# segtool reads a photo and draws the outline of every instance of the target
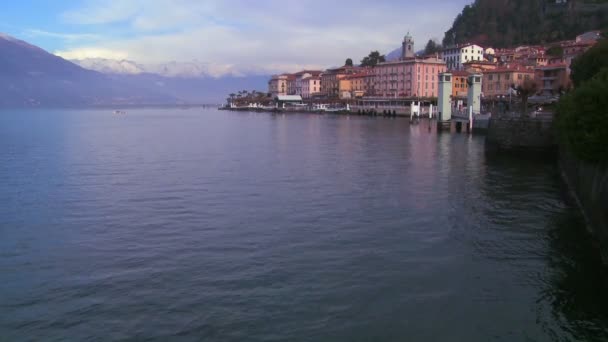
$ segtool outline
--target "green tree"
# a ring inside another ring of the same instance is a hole
[[[560,140],[577,158],[591,162],[604,164],[608,163],[608,121],[608,95],[608,67],[605,67],[597,74],[566,95],[562,97],[557,107],[557,116],[556,123],[559,134]]]
[[[585,53],[574,59],[571,65],[571,78],[575,87],[579,86],[584,82],[591,79],[595,75],[603,68],[608,67],[608,39],[603,39]]]
[[[424,54],[427,55],[434,54],[440,52],[442,48],[440,44],[439,44],[430,38],[425,47]]]
[[[470,5],[465,6],[462,12],[456,17],[452,26],[445,34],[443,45],[473,42],[498,48],[509,47],[521,44],[535,44],[575,38],[578,34],[595,29],[608,27],[608,8],[606,0],[598,0],[594,10],[588,10],[584,4],[595,0],[570,0],[566,5],[547,0],[476,0]]]
[[[353,60],[351,58],[347,58],[345,62],[345,66],[347,66],[352,67],[353,65]]]
[[[361,66],[366,67],[371,67],[375,66],[379,63],[385,62],[385,56],[380,54],[378,51],[372,51],[368,56],[364,57],[362,61],[361,62]]]

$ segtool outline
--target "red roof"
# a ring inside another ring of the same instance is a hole
[[[451,72],[453,76],[463,77],[467,77],[471,74],[465,71],[456,70],[456,71]]]
[[[517,66],[497,67],[496,69],[488,70],[484,71],[484,73],[494,73],[515,72],[520,72],[533,73],[533,71],[522,66],[516,65]]]

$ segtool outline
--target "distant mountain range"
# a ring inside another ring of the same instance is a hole
[[[42,49],[10,36],[0,33],[0,107],[87,106],[158,105],[218,103],[223,101],[227,94],[241,90],[265,90],[268,76],[232,77],[215,78],[208,75],[202,63],[182,63],[172,62],[150,69],[130,61],[116,61],[96,59],[81,61],[76,64],[49,53]]]
[[[102,73],[111,74],[132,75],[146,73],[154,74],[167,77],[184,77],[186,78],[215,76],[206,63],[198,61],[184,62],[178,62],[174,61],[166,63],[147,65],[140,64],[136,62],[128,60],[116,60],[100,58],[89,58],[78,60],[69,60],[72,62],[86,69],[97,71]]]

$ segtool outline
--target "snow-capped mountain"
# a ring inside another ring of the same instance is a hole
[[[86,58],[88,59],[72,60],[70,61],[86,69],[97,71],[106,74],[129,75],[135,75],[145,73],[155,74],[166,77],[175,77],[192,78],[210,76],[214,76],[214,73],[210,71],[208,64],[199,61],[181,62],[173,61],[166,63],[146,65],[128,60],[116,60],[100,58]]]
[[[38,106],[71,106],[184,104],[221,103],[229,93],[244,89],[251,90],[266,90],[268,75],[237,77],[225,72],[222,77],[204,77],[207,69],[204,63],[169,63],[152,67],[146,67],[131,61],[117,61],[98,59],[83,60],[78,65],[19,39],[0,33],[0,101],[0,107]]]
[[[100,58],[86,58],[88,59],[76,60],[70,60],[74,63],[86,69],[96,71],[107,74],[138,74],[146,72],[146,69],[141,65],[135,62],[127,60],[115,60]]]

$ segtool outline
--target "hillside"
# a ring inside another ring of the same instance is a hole
[[[476,0],[473,4],[466,6],[456,18],[451,29],[446,32],[443,42],[444,46],[468,42],[473,42],[500,48],[524,44],[535,44],[575,38],[578,34],[592,30],[608,28],[608,0],[571,0],[560,3],[555,0]]]

